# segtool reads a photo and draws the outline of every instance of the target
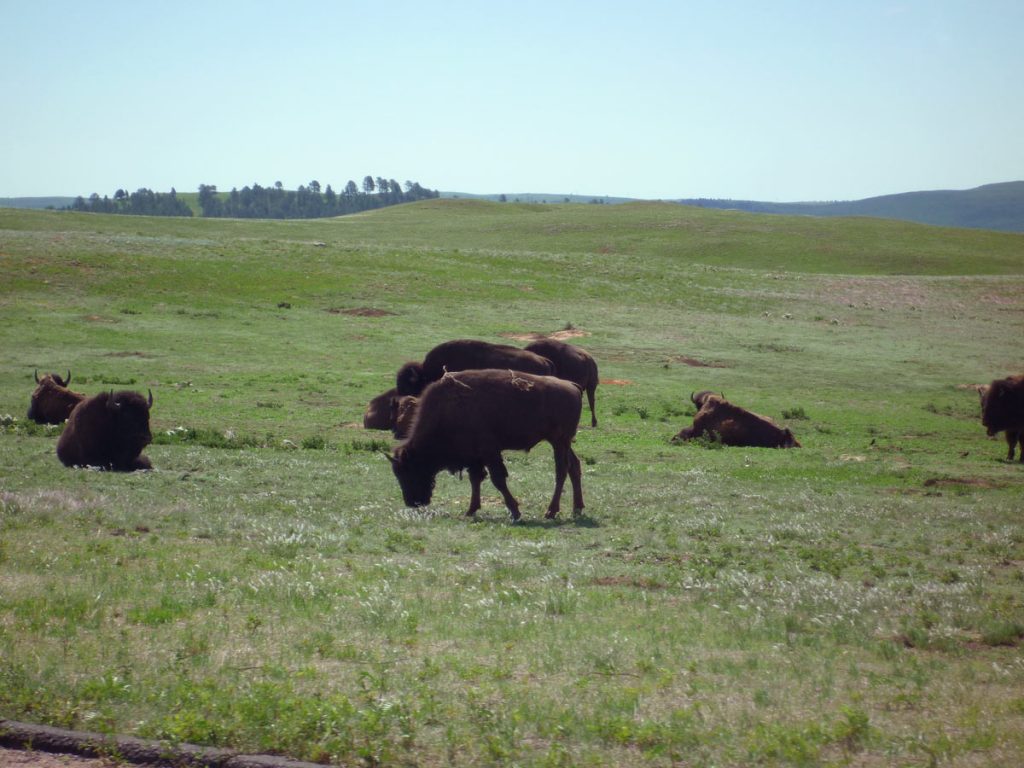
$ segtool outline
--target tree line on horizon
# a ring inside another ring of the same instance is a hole
[[[350,179],[339,194],[328,184],[324,189],[316,179],[293,190],[286,190],[280,181],[269,187],[254,184],[240,189],[234,188],[228,193],[219,193],[215,185],[199,184],[198,202],[202,217],[295,219],[339,216],[409,202],[440,197],[440,192],[422,187],[418,182],[406,181],[405,188],[396,180],[366,175],[361,188]],[[193,216],[193,209],[172,189],[170,193],[158,193],[144,188],[130,194],[120,188],[112,198],[94,193],[87,199],[80,196],[65,210],[135,215],[176,216]]]

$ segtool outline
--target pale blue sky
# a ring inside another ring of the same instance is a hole
[[[628,2],[422,2],[273,2],[212,0],[67,2],[0,0],[0,196],[112,194],[117,188],[192,191],[204,182],[222,189],[281,181],[290,189],[314,179],[337,189],[368,174],[468,193],[534,192],[658,198],[713,197],[783,201],[850,199],[921,189],[959,189],[1024,178],[1024,8],[1022,0],[939,0]]]

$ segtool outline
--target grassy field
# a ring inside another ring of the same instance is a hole
[[[1005,443],[985,438],[972,385],[1024,369],[1024,236],[876,221],[770,217],[651,204],[608,206],[519,205],[445,199],[336,220],[272,222],[164,219],[0,210],[0,717],[255,751],[343,765],[1021,765],[1024,752],[1024,465],[1005,462]],[[384,456],[391,436],[360,428],[365,403],[391,385],[396,367],[445,339],[467,337],[495,340],[570,330],[601,365],[597,427],[579,430],[587,514],[544,521],[554,467],[548,448],[506,457],[525,519],[514,527],[489,483],[479,521],[466,521],[469,480],[443,475],[429,510],[407,510]],[[54,456],[57,431],[24,423],[34,369],[73,372],[73,388],[91,394],[114,387],[154,392],[152,472],[121,474],[65,469]],[[784,451],[669,443],[693,415],[689,393],[708,388],[792,428],[804,448]]]

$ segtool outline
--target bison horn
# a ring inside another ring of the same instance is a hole
[[[70,369],[68,369],[66,375],[65,381],[64,382],[64,386],[66,387],[70,385],[71,380],[71,376]]]
[[[695,405],[696,403],[695,396],[695,392],[692,391],[691,394],[690,399]]]
[[[398,465],[398,460],[394,456],[384,450],[380,450],[381,454],[385,456],[393,466]]]
[[[34,374],[35,381],[38,385],[39,382],[38,369],[35,369]]]
[[[120,409],[120,404],[114,397],[114,393],[111,389],[108,398],[108,408],[113,411]]]
[[[153,404],[154,399],[152,394],[151,389],[147,389],[148,393],[148,407],[151,408]]]

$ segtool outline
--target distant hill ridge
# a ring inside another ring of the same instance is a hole
[[[760,213],[825,217],[843,217],[858,216],[909,221],[939,226],[981,229],[1024,233],[1024,180],[986,185],[967,190],[920,191],[880,196],[854,201],[777,203],[756,201],[700,198],[671,200],[671,202],[699,207]],[[592,203],[611,204],[635,202],[635,198],[602,196],[526,193],[501,195],[442,192],[442,197],[537,203]],[[72,204],[74,197],[27,197],[23,198],[0,198],[0,207],[23,208],[59,208]]]
[[[751,201],[711,199],[683,199],[675,201],[681,204],[710,208],[737,210],[760,213],[827,217],[846,216],[862,216],[910,221],[941,226],[985,229],[1014,232],[1024,232],[1024,180],[986,185],[968,190],[946,190],[913,192],[881,196],[854,201],[775,203]]]

